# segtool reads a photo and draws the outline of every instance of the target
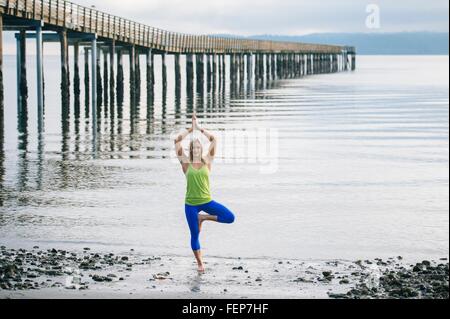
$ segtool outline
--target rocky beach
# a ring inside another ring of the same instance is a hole
[[[449,268],[448,259],[444,257],[438,260],[426,260],[414,263],[404,261],[401,256],[385,259],[347,261],[343,260],[312,260],[308,261],[283,259],[231,258],[206,257],[206,273],[201,275],[197,273],[193,258],[181,256],[147,256],[131,248],[127,253],[117,254],[93,251],[88,246],[79,251],[70,251],[53,248],[42,249],[36,245],[31,249],[12,249],[2,246],[0,250],[0,299],[43,298],[175,298],[222,298],[243,299],[248,298],[289,299],[316,298],[358,299],[362,298],[391,299],[404,298],[449,299]]]

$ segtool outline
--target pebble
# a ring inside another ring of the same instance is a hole
[[[98,275],[97,274],[92,276],[92,279],[97,282],[110,282],[113,280],[109,277]]]

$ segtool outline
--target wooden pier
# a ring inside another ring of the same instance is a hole
[[[167,88],[167,76],[166,55],[175,55],[175,86],[178,91],[181,84],[180,56],[184,55],[186,59],[186,84],[188,92],[193,89],[195,79],[197,91],[203,91],[205,82],[208,91],[224,89],[228,71],[231,87],[243,86],[245,82],[297,78],[309,75],[355,70],[356,64],[356,51],[354,47],[242,39],[188,34],[166,31],[62,0],[0,0],[0,139],[3,139],[4,111],[3,64],[3,31],[14,31],[17,42],[17,100],[19,112],[26,111],[28,95],[26,60],[26,39],[36,40],[36,61],[38,124],[39,132],[44,131],[44,97],[43,42],[59,42],[61,50],[61,103],[63,110],[68,110],[70,103],[70,89],[72,85],[75,98],[75,108],[79,107],[79,93],[82,89],[79,68],[80,47],[85,58],[85,75],[83,83],[86,96],[85,103],[89,103],[94,124],[98,115],[99,105],[109,106],[112,111],[115,104],[120,105],[124,100],[124,85],[123,54],[129,55],[130,64],[130,103],[132,108],[140,98],[141,68],[139,64],[141,54],[146,56],[146,77],[147,99],[151,99],[155,82],[154,69],[154,55],[161,55],[162,67],[162,85],[165,95]],[[73,77],[72,79],[69,60],[69,45],[74,47]],[[103,53],[103,75],[101,71],[100,58]]]

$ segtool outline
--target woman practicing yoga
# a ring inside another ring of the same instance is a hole
[[[212,200],[210,189],[209,175],[214,157],[216,152],[216,141],[215,137],[204,129],[198,127],[196,114],[194,113],[192,120],[192,127],[179,136],[175,141],[176,152],[187,180],[187,189],[185,201],[185,212],[191,235],[191,246],[195,256],[198,266],[198,271],[203,274],[205,270],[200,247],[199,237],[202,227],[203,221],[211,221],[230,224],[234,222],[235,218],[234,214],[228,209],[222,205]],[[189,150],[189,156],[186,156],[181,144],[184,139],[190,134],[194,132],[198,130],[207,137],[210,142],[210,146],[207,155],[203,157],[203,148],[200,139],[191,139]],[[203,211],[209,215],[200,214]]]

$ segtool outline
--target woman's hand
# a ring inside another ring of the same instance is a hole
[[[199,130],[199,127],[197,121],[197,116],[195,111],[192,117],[192,129],[194,130],[198,129],[196,130]]]

